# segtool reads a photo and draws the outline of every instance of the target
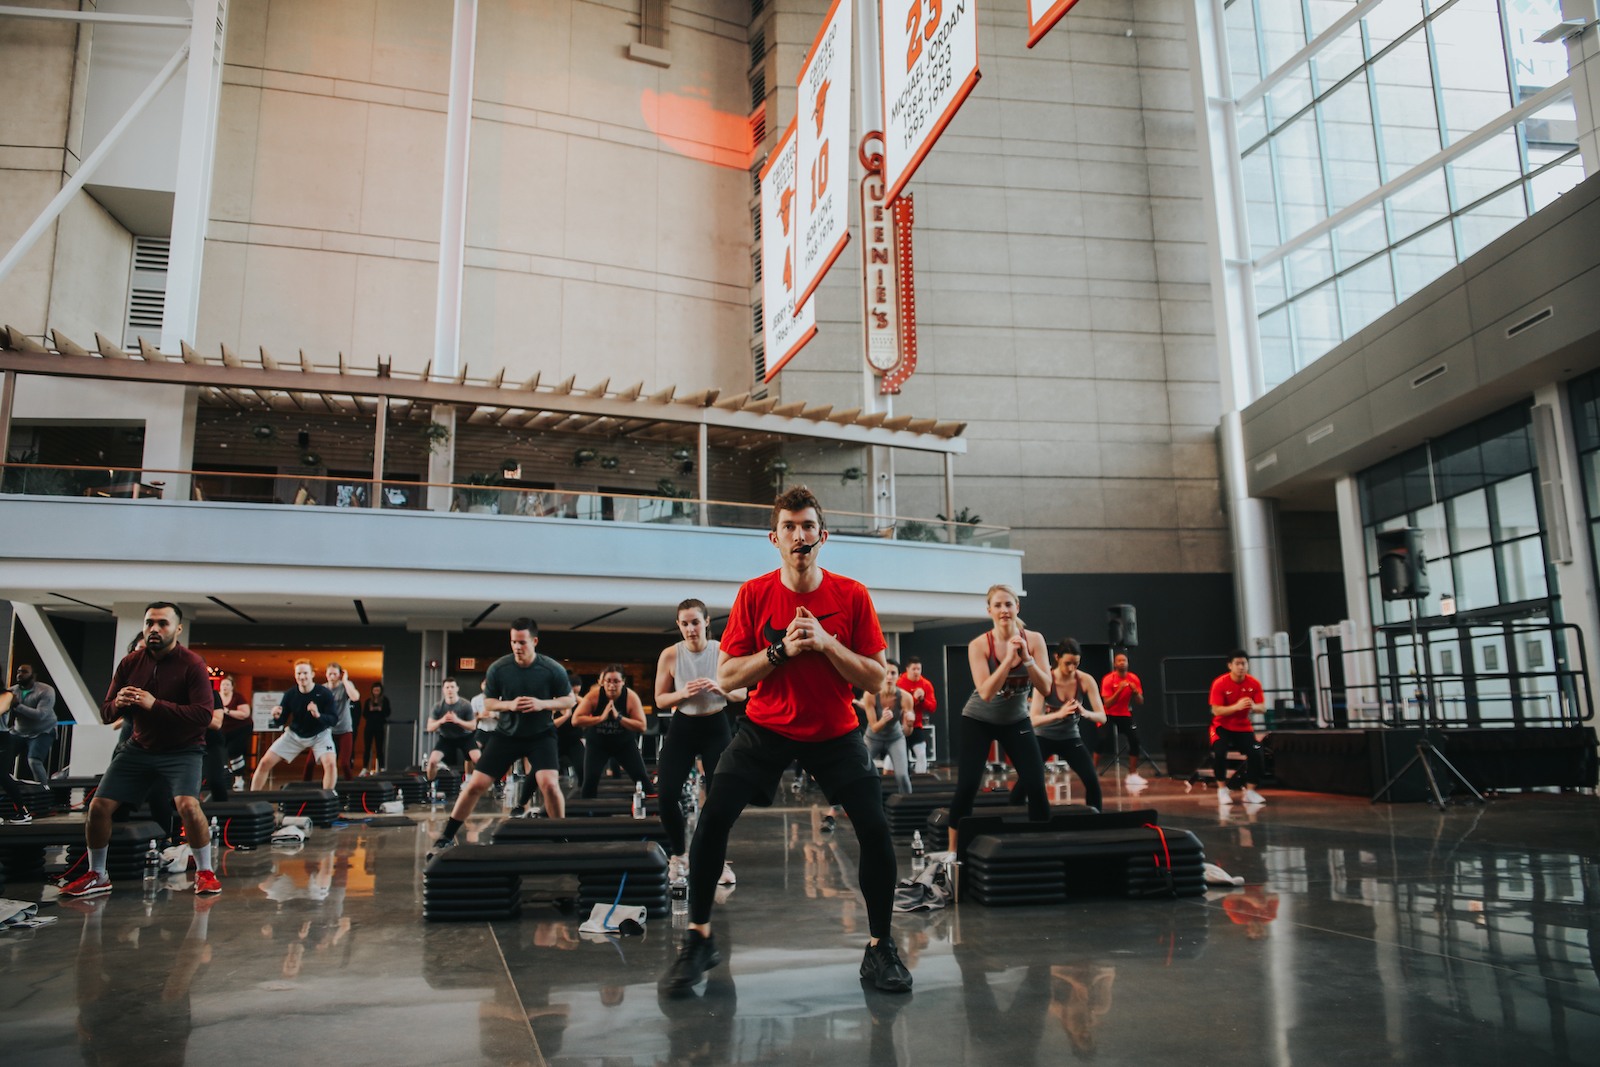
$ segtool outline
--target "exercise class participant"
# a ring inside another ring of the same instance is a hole
[[[360,693],[340,663],[330,661],[325,667],[326,687],[334,696],[337,720],[330,733],[335,746],[337,773],[344,778],[354,777],[355,724],[353,710],[360,707]]]
[[[719,760],[733,736],[724,709],[730,699],[743,702],[749,694],[742,688],[726,694],[716,680],[720,642],[710,638],[707,610],[702,600],[684,599],[677,607],[676,622],[683,639],[662,651],[659,657],[655,682],[655,706],[659,714],[666,708],[674,722],[662,740],[657,762],[657,784],[660,818],[669,838],[672,875],[687,874],[687,821],[679,801],[696,758],[700,761],[708,794]]]
[[[721,643],[717,683],[726,692],[753,686],[741,728],[723,754],[690,848],[689,929],[677,959],[658,984],[664,994],[685,995],[721,959],[709,925],[715,890],[725,863],[730,832],[746,805],[771,806],[786,768],[796,760],[850,817],[860,849],[858,879],[867,910],[870,937],[859,972],[882,991],[910,992],[913,978],[900,959],[890,932],[897,861],[875,771],[859,732],[850,687],[878,691],[884,679],[885,642],[867,589],[856,581],[821,570],[817,558],[828,537],[820,506],[809,489],[796,485],[775,500],[769,537],[783,562],[780,569],[745,582],[737,594]]]
[[[309,659],[301,659],[294,662],[296,688],[285,693],[280,704],[273,709],[273,726],[284,726],[282,734],[274,741],[258,765],[252,779],[251,791],[260,791],[269,786],[272,772],[279,763],[290,763],[309,749],[315,761],[321,765],[323,789],[332,790],[336,780],[336,749],[330,732],[337,721],[336,699],[329,690],[315,681],[314,669]]]
[[[234,676],[226,673],[219,682],[218,693],[224,716],[221,728],[224,738],[224,746],[227,772],[230,776],[230,785],[234,776],[241,776],[246,766],[250,740],[253,734],[251,706],[238,697]]]
[[[1098,811],[1103,807],[1103,796],[1093,759],[1080,734],[1080,719],[1104,724],[1106,717],[1094,679],[1078,669],[1082,651],[1075,639],[1067,638],[1058,643],[1050,687],[1047,691],[1034,690],[1030,703],[1030,717],[1042,757],[1057,756],[1064,759],[1082,782],[1086,804]],[[1013,804],[1023,798],[1021,779],[1010,793]]]
[[[915,773],[926,773],[928,764],[928,735],[926,731],[926,719],[937,710],[937,700],[932,682],[924,676],[921,658],[913,655],[907,658],[904,672],[899,676],[898,686],[911,694],[914,702],[915,724],[908,738],[908,748],[913,759]]]
[[[538,627],[531,618],[523,617],[512,620],[509,630],[511,653],[494,661],[484,677],[485,709],[498,715],[497,729],[471,776],[465,782],[440,837],[435,842],[429,856],[454,845],[456,832],[475,809],[478,799],[520,759],[529,758],[549,817],[564,818],[564,798],[559,785],[557,745],[552,713],[573,707],[576,703],[567,671],[558,661],[537,653]]]
[[[613,759],[637,784],[649,789],[651,784],[637,741],[648,726],[638,694],[625,685],[624,668],[614,664],[603,669],[598,683],[581,700],[573,713],[573,723],[585,733],[585,761],[581,796],[587,799],[597,797],[601,777],[608,760]]]
[[[370,690],[368,699],[362,703],[363,776],[380,772],[387,753],[387,727],[393,711],[381,681],[373,684]]]
[[[963,720],[957,755],[957,788],[949,812],[950,849],[956,849],[956,833],[960,820],[970,814],[983,777],[991,743],[998,742],[1017,771],[1017,784],[1027,801],[1030,819],[1041,821],[1048,818],[1049,810],[1040,748],[1029,718],[1029,694],[1032,689],[1049,690],[1052,683],[1044,640],[1039,633],[1026,630],[1018,615],[1017,594],[1005,584],[991,586],[985,600],[993,626],[968,644],[968,658],[975,689],[962,711]]]
[[[908,728],[915,722],[914,697],[897,684],[900,674],[898,662],[887,660],[885,682],[877,693],[868,692],[861,697],[860,705],[866,714],[865,739],[870,759],[876,768],[877,761],[887,756],[894,770],[897,792],[903,795],[912,793],[906,740]]]
[[[465,760],[479,761],[481,754],[475,735],[476,717],[472,703],[460,697],[458,682],[454,677],[443,679],[441,687],[441,700],[430,713],[425,725],[427,730],[436,734],[425,770],[425,777],[430,783],[434,781],[440,763],[462,768],[465,777]]]
[[[1100,732],[1101,742],[1095,755],[1095,763],[1098,767],[1100,751],[1108,751],[1115,758],[1118,734],[1127,738],[1129,758],[1126,785],[1133,788],[1144,787],[1148,781],[1136,772],[1141,751],[1136,724],[1132,715],[1132,706],[1142,706],[1144,699],[1141,680],[1129,670],[1129,659],[1126,653],[1118,652],[1113,659],[1113,670],[1102,679],[1100,692],[1106,717],[1105,727]]]
[[[61,890],[65,897],[85,897],[109,892],[112,887],[106,867],[113,816],[121,805],[140,803],[157,780],[169,784],[196,861],[195,892],[204,896],[222,892],[213,868],[209,827],[198,798],[206,729],[212,720],[214,699],[207,668],[200,656],[177,642],[182,630],[182,612],[174,603],[159,601],[147,606],[143,619],[144,649],[126,655],[118,665],[99,712],[104,724],[123,717],[131,719],[134,734],[128,745],[113,757],[101,779],[84,822],[90,869]]]
[[[1256,738],[1251,714],[1265,710],[1264,692],[1260,682],[1248,673],[1248,654],[1242,650],[1234,650],[1229,657],[1228,672],[1213,681],[1209,695],[1213,765],[1219,806],[1232,805],[1233,798],[1227,784],[1227,755],[1230,749],[1240,752],[1246,756],[1243,799],[1246,804],[1262,804],[1266,800],[1256,789],[1263,776],[1261,746]]]

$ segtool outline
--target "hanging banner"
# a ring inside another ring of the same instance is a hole
[[[1026,44],[1029,48],[1034,47],[1075,4],[1078,0],[1028,0],[1029,28]]]
[[[880,29],[885,155],[884,176],[889,200],[896,198],[979,80],[976,0],[910,0],[908,14],[906,6],[880,0]]]
[[[770,381],[778,372],[816,333],[813,305],[797,310],[795,261],[797,220],[797,147],[796,122],[792,121],[768,159],[761,174],[763,337],[766,360],[765,381]]]
[[[851,79],[852,0],[834,0],[799,75],[796,113],[798,128],[797,184],[800,203],[797,237],[798,307],[807,305],[811,296],[848,241]]]

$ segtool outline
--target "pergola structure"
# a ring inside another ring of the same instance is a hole
[[[698,448],[699,499],[706,500],[706,452],[711,445],[742,449],[767,437],[798,438],[844,445],[894,448],[940,454],[944,460],[946,514],[953,514],[953,456],[966,452],[965,424],[918,417],[752,397],[748,392],[726,397],[713,388],[680,397],[673,386],[646,395],[642,381],[614,391],[609,379],[581,388],[573,377],[547,383],[539,372],[518,383],[508,383],[504,367],[485,378],[470,378],[466,364],[454,375],[433,375],[431,364],[419,374],[397,373],[383,360],[366,367],[348,364],[341,353],[333,365],[314,363],[302,349],[295,360],[277,360],[262,347],[255,358],[243,357],[223,344],[218,358],[207,358],[184,341],[173,358],[141,337],[137,351],[127,351],[97,332],[93,351],[54,330],[47,345],[8,325],[0,333],[0,442],[8,440],[18,373],[198,388],[201,403],[243,411],[297,411],[374,416],[377,438],[373,454],[373,483],[383,482],[384,433],[388,420],[445,407],[470,424],[491,424],[519,430],[569,433],[693,444]]]

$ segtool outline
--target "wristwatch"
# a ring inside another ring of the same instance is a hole
[[[766,652],[769,663],[775,666],[785,661],[790,657],[781,640],[768,646]]]

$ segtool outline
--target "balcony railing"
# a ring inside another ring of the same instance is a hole
[[[666,524],[765,530],[770,525],[771,505],[679,497],[565,489],[505,481],[484,484],[440,483],[327,475],[55,465],[5,462],[0,493],[29,496],[53,496],[162,500],[173,482],[186,479],[192,487],[190,499],[197,502],[426,511],[431,501],[448,501],[445,510],[516,518]],[[1009,527],[932,518],[878,515],[827,509],[826,516],[832,534],[974,547],[1009,548]]]

